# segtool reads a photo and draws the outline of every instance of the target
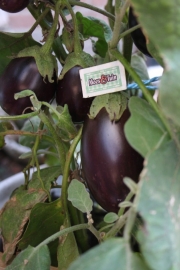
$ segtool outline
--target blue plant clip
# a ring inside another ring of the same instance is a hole
[[[142,82],[146,85],[147,89],[152,90],[156,90],[157,88],[156,86],[148,85],[153,82],[159,81],[161,77],[155,77],[153,78],[152,78],[148,80],[142,80]],[[139,85],[136,83],[130,83],[132,84],[128,84],[127,89],[128,90],[133,89],[137,90],[140,89]]]

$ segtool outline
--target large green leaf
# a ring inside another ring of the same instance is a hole
[[[170,141],[162,146],[152,153],[151,153],[146,161],[147,165],[144,171],[143,176],[139,185],[140,187],[135,203],[137,206],[137,210],[143,219],[144,221],[144,225],[138,234],[138,238],[142,254],[152,270],[162,269],[165,270],[180,270],[180,195],[180,154],[175,145],[174,142]]]
[[[75,260],[78,258],[79,254],[79,252],[76,240],[75,239],[74,233],[69,233],[69,234],[61,236],[59,240],[59,244],[57,252],[58,264],[58,269],[61,270],[68,269],[69,265]],[[66,222],[65,220],[64,227],[66,227]]]
[[[145,157],[152,151],[157,148],[163,143],[167,141],[169,138],[168,134],[161,121],[150,105],[144,100],[140,98],[136,97],[131,97],[129,103],[129,107],[131,114],[130,118],[125,125],[125,133],[128,140],[131,145],[139,152]]]
[[[54,182],[62,173],[61,167],[59,166],[53,166],[49,167],[46,168],[42,169],[40,175],[46,189],[49,190],[51,189],[52,182]],[[37,188],[35,189],[42,188],[40,180],[38,176],[38,172],[37,171],[33,173],[32,179],[29,183],[29,188],[33,188],[31,189]]]
[[[153,43],[158,49],[163,60],[165,70],[164,75],[161,81],[159,92],[159,98],[160,104],[164,113],[167,117],[172,119],[179,126],[180,112],[180,97],[179,84],[177,83],[179,80],[180,60],[180,56],[179,52],[180,48],[180,7],[180,0],[173,0],[171,1],[167,0],[159,1],[153,0],[149,1],[139,0],[131,0],[137,15],[142,26],[147,35]]]
[[[67,105],[66,103],[64,107],[60,106],[59,106],[56,108],[59,113],[59,115],[57,121],[55,125],[58,133],[62,139],[62,140],[66,141],[70,141],[71,140],[77,135],[77,131],[75,126],[72,121],[71,116],[69,113],[69,110]]]
[[[142,259],[142,258],[135,254],[131,253],[130,249],[128,248],[125,240],[121,238],[113,238],[103,243],[87,252],[83,255],[78,258],[74,263],[72,263],[68,270],[92,270],[96,269],[101,270],[110,270],[108,269],[115,270],[119,269],[126,270],[147,270],[149,269],[145,264]]]
[[[7,268],[6,266],[6,270],[17,270],[15,269],[22,270],[30,270],[34,269],[39,270],[49,270],[50,268],[51,263],[48,249],[49,248],[46,245],[35,248],[34,248],[30,246],[19,254]]]
[[[53,166],[55,167],[46,168],[41,170],[40,177],[44,184],[44,186],[47,190],[47,192],[42,188],[42,185],[37,172],[34,173],[31,180],[28,185],[28,190],[23,186],[19,187],[18,189],[14,191],[9,201],[5,205],[0,213],[0,227],[2,231],[2,235],[4,239],[4,251],[3,257],[6,262],[11,259],[16,248],[16,246],[21,236],[22,236],[23,230],[27,223],[32,209],[36,204],[40,202],[44,202],[47,198],[47,193],[50,189],[53,181],[55,181],[60,174],[61,174],[61,170],[60,166]]]
[[[23,131],[36,132],[40,129],[39,128],[40,120],[38,116],[34,116],[36,117],[32,117],[32,118],[25,121],[21,130]],[[19,143],[30,148],[32,148],[36,139],[36,137],[34,136],[20,136],[19,141]],[[38,149],[42,149],[47,148],[49,147],[49,143],[48,141],[44,139],[43,135],[38,146]],[[47,131],[47,127],[44,127],[45,133],[48,137],[49,136],[49,132]]]
[[[94,45],[94,51],[102,57],[105,57],[108,47],[108,42],[111,40],[112,36],[112,31],[108,24],[107,24],[103,21],[93,17],[85,17],[79,12],[77,12],[76,15],[79,27],[79,30],[84,39],[90,38],[91,37],[95,37],[99,39],[97,41],[93,41]]]
[[[4,250],[3,259],[7,262],[11,259],[16,249],[16,246],[23,232],[23,229],[27,222],[32,208],[37,202],[44,201],[47,197],[46,192],[41,189],[31,189],[25,190],[23,186],[16,190],[11,198],[5,205],[0,214],[0,226],[2,234],[4,241]]]
[[[0,75],[1,75],[7,65],[11,60],[11,58],[9,57],[15,56],[18,52],[27,47],[32,46],[36,44],[41,45],[34,40],[33,40],[31,36],[28,36],[23,33],[14,33],[0,32]]]
[[[105,40],[108,42],[111,40],[112,35],[112,31],[108,24],[107,24],[101,20],[98,19],[93,17],[84,17],[80,12],[76,12],[76,17],[78,21],[79,29],[82,35],[86,38],[92,37],[96,37],[100,39]]]
[[[131,60],[131,65],[136,72],[140,77],[143,80],[148,80],[149,78],[149,76],[146,63],[145,60],[145,59],[142,55],[134,54],[133,53]]]
[[[64,220],[64,215],[62,211],[61,203],[60,199],[58,199],[51,203],[39,203],[34,206],[31,212],[31,213],[28,226],[23,236],[18,245],[19,249],[24,249],[30,245],[34,247],[35,247],[39,244],[44,240],[53,234],[59,231],[61,225],[63,224]],[[48,245],[50,251],[52,264],[56,266],[57,257],[57,253],[58,239],[55,240]]]

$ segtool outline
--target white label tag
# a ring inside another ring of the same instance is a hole
[[[96,66],[79,70],[83,94],[83,97],[86,98],[100,95],[124,90],[127,88],[125,72],[124,66],[118,61],[114,61],[109,63]]]

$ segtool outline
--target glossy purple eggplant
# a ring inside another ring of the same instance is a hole
[[[133,149],[126,140],[124,132],[124,126],[130,115],[129,110],[126,109],[118,122],[112,122],[110,119],[104,107],[98,114],[94,120],[87,118],[84,124],[81,143],[81,152],[82,168],[85,180],[90,191],[90,192],[97,203],[108,212],[118,212],[118,204],[124,200],[128,194],[129,190],[123,182],[123,178],[126,176],[137,182],[141,171],[143,167],[143,157]]]
[[[7,12],[12,13],[20,12],[22,10],[27,7],[30,1],[31,0],[0,0],[0,9],[1,9]]]
[[[75,66],[69,70],[64,76],[62,80],[59,80],[56,95],[56,101],[58,105],[63,106],[67,103],[69,110],[69,112],[72,118],[72,121],[76,123],[81,122],[83,122],[89,112],[89,111],[93,98],[83,98],[81,83],[80,79],[79,70],[82,69],[80,66]]]
[[[139,50],[140,51],[144,54],[149,57],[152,57],[147,48],[146,41],[146,39],[141,29],[142,28],[139,28],[132,32],[131,31],[131,36],[133,40],[134,43]],[[134,8],[130,7],[129,12],[129,16],[128,20],[129,28],[131,28],[137,25],[138,25],[138,21],[136,15],[135,17],[133,9]]]
[[[29,97],[21,98],[17,100],[14,99],[14,94],[22,91],[28,89],[33,91],[36,95],[39,101],[44,101],[49,102],[55,95],[57,83],[55,79],[53,83],[50,83],[47,79],[46,83],[43,78],[39,72],[35,61],[33,57],[24,57],[20,58],[16,58],[11,61],[6,68],[0,78],[0,105],[4,111],[10,115],[19,115],[23,113],[33,112],[31,109],[26,109],[32,107],[32,104]]]

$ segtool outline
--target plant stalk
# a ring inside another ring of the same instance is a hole
[[[114,225],[104,237],[103,240],[107,240],[108,238],[115,237],[120,230],[125,225],[130,211],[128,210],[125,214],[120,216],[118,220],[116,221]]]
[[[113,34],[112,38],[109,44],[109,48],[112,49],[116,48],[118,44],[119,40],[120,33],[122,32],[122,21],[127,9],[128,8],[130,4],[129,0],[126,0],[123,6],[121,8],[120,3],[120,1],[118,0],[116,0],[115,5],[115,21],[114,25]]]
[[[57,150],[61,164],[62,169],[62,171],[65,165],[65,160],[66,152],[64,148],[63,142],[56,132],[56,131],[53,125],[47,116],[43,111],[40,111],[39,116],[41,120],[48,128],[52,135],[56,145],[57,149]]]
[[[101,14],[113,20],[113,21],[115,20],[115,16],[112,14],[106,11],[99,8],[86,3],[73,0],[69,0],[69,3],[72,5],[80,6],[96,12]]]
[[[167,120],[159,108],[158,105],[153,98],[144,84],[139,76],[134,70],[131,66],[130,64],[117,49],[112,49],[108,51],[114,58],[120,61],[128,72],[139,86],[143,93],[146,99],[152,107],[159,117],[164,125],[170,136],[172,138],[174,137],[173,133],[169,124]]]
[[[72,226],[73,227],[66,228],[52,235],[39,244],[35,249],[39,249],[40,247],[44,245],[48,245],[51,242],[62,236],[73,232],[79,230],[85,229],[89,229],[89,226],[86,222],[85,224],[81,224]]]
[[[52,47],[54,40],[55,35],[56,33],[57,27],[59,20],[59,11],[61,4],[61,0],[58,0],[55,7],[55,13],[52,27],[50,31],[49,32],[48,37],[45,44],[42,46],[41,50],[46,54],[48,54],[50,51]]]
[[[38,25],[41,25],[41,22],[42,20],[47,14],[50,10],[49,8],[46,8],[42,13],[40,16],[34,18],[36,19],[36,20],[34,24],[29,30],[28,32],[24,34],[24,36],[28,36],[31,35]],[[28,10],[31,12],[31,9]],[[31,14],[33,15],[32,12]]]
[[[39,112],[37,111],[34,112],[25,114],[13,116],[0,116],[0,120],[8,120],[13,121],[25,119],[30,118],[34,116],[37,116]]]
[[[76,137],[74,139],[67,154],[64,169],[62,183],[62,194],[61,196],[63,209],[68,211],[67,198],[68,181],[69,177],[70,166],[73,155],[77,145],[81,137],[82,132],[82,128],[81,128],[78,133]]]
[[[77,56],[78,58],[78,56],[82,51],[82,49],[79,37],[79,32],[77,20],[72,8],[70,4],[69,5],[69,1],[66,1],[66,4],[69,11],[71,15],[73,23],[74,29],[74,51]]]

